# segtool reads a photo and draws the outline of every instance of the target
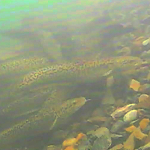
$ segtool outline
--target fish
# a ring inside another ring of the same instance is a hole
[[[107,58],[98,60],[79,62],[71,63],[67,63],[45,67],[29,73],[24,76],[22,80],[17,86],[20,89],[32,85],[34,86],[42,80],[43,84],[46,80],[46,82],[52,83],[71,82],[79,84],[80,83],[86,83],[93,82],[99,79],[110,71],[116,68],[122,68],[120,69],[124,72],[130,70],[131,70],[130,74],[132,72],[136,72],[136,69],[141,66],[143,60],[137,57],[127,56],[119,56],[121,57],[117,57]]]
[[[4,61],[1,63],[0,64],[0,78],[1,82],[0,86],[1,88],[0,92],[6,90],[12,91],[14,89],[10,86],[16,85],[16,84],[22,77],[23,76],[29,72],[33,71],[32,70],[40,68],[46,65],[51,64],[51,63],[47,58],[41,57],[32,56],[30,57],[19,57],[17,58]]]
[[[74,89],[71,85],[67,84],[55,84],[57,85],[51,84],[43,85],[41,84],[40,86],[33,89],[29,91],[26,92],[28,93],[22,93],[16,94],[15,92],[15,96],[13,96],[14,94],[13,92],[7,99],[5,98],[0,101],[0,117],[10,118],[17,118],[21,116],[22,118],[27,115],[29,114],[29,115],[38,110],[40,110],[45,101],[47,101],[50,93],[55,90],[57,90],[57,94],[61,97],[61,100],[68,98],[66,93],[71,93]],[[57,101],[58,103],[58,100]]]
[[[38,66],[42,66],[42,64],[48,63],[48,59],[47,59],[43,57],[38,57],[34,56],[36,57],[32,56],[34,57],[27,57],[27,58],[25,57],[16,59],[12,59],[5,61],[4,62],[0,64],[0,74],[10,73],[11,72],[15,71],[15,73],[18,72],[22,71],[20,70],[25,71],[25,69],[33,68],[31,69],[33,69],[37,67]]]
[[[70,117],[77,111],[82,107],[83,107],[86,102],[86,99],[83,97],[75,98],[67,100],[58,105],[58,103],[54,104],[56,105],[51,105],[56,102],[55,101],[57,98],[57,91],[54,90],[51,94],[51,99],[50,97],[48,101],[46,101],[42,108],[36,115],[32,116],[25,120],[24,120],[5,130],[0,133],[0,144],[2,149],[6,148],[8,145],[18,141],[18,140],[23,139],[23,140],[27,138],[36,136],[47,132],[52,131],[58,127],[63,123],[65,122],[66,123],[69,117]]]

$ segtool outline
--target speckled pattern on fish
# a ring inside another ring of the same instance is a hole
[[[5,147],[8,144],[16,141],[20,139],[21,138],[25,138],[30,136],[34,136],[49,131],[54,128],[52,127],[59,126],[62,122],[66,122],[68,118],[69,117],[85,104],[86,100],[84,97],[77,98],[68,100],[62,103],[61,105],[57,103],[54,104],[56,105],[52,105],[52,101],[56,101],[57,97],[57,92],[54,90],[52,93],[50,98],[45,103],[43,106],[43,107],[36,115],[29,117],[29,119],[23,121],[17,124],[10,128],[5,130],[1,133],[0,134],[0,145]]]
[[[5,63],[2,63],[0,66],[1,73],[4,73],[8,71],[16,71],[18,70],[19,72],[21,68],[21,70],[31,67],[33,68],[35,65],[46,63],[44,62],[48,61],[44,58],[36,57],[30,57],[32,58],[20,59],[12,61],[9,61]]]
[[[51,80],[56,81],[59,79],[63,81],[65,80],[63,79],[69,80],[69,78],[74,79],[71,81],[75,81],[76,78],[79,82],[79,80],[82,80],[86,78],[89,79],[94,79],[97,75],[97,77],[101,77],[102,76],[109,71],[117,67],[119,67],[122,69],[126,68],[129,70],[133,70],[139,65],[141,65],[142,61],[140,58],[129,56],[125,56],[121,57],[117,57],[106,59],[99,60],[89,61],[74,63],[68,63],[60,65],[50,66],[34,71],[24,76],[24,77],[22,81],[19,85],[19,87],[23,87],[27,85],[29,85],[37,81],[42,78],[43,80],[45,77],[49,77],[48,80],[49,81]]]

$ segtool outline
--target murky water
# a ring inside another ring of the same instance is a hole
[[[58,1],[38,0],[27,1],[11,0],[0,2],[0,73],[0,150],[105,150],[109,149],[114,150],[119,149],[132,150],[137,149],[144,150],[150,148],[149,144],[150,140],[150,127],[149,123],[150,105],[149,99],[150,89],[150,75],[149,71],[150,57],[150,2],[147,0],[130,0],[126,1],[110,0],[69,0]]]

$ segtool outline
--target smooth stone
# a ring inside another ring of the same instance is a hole
[[[121,130],[124,126],[125,128],[125,126],[127,123],[121,120],[119,120],[112,125],[114,126],[112,126],[110,131],[113,133],[116,133],[120,131],[118,130]]]
[[[125,114],[123,118],[124,122],[130,122],[138,118],[137,117],[138,113],[137,115],[137,110],[132,110],[130,111],[129,112]]]
[[[111,136],[109,131],[106,127],[102,127],[100,128],[95,131],[95,136],[98,138],[94,141],[93,145],[92,150],[107,150],[111,145],[112,141],[111,140]]]

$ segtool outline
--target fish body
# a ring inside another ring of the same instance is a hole
[[[142,60],[140,58],[129,56],[125,56],[121,57],[117,57],[105,59],[91,61],[87,61],[79,63],[69,63],[58,65],[50,66],[43,68],[39,69],[28,74],[23,77],[23,79],[19,85],[19,88],[25,87],[33,84],[34,85],[33,83],[38,83],[42,78],[42,81],[47,80],[45,81],[51,83],[73,82],[74,84],[77,83],[84,82],[88,82],[96,80],[100,78],[108,72],[116,68],[121,68],[123,72],[124,71],[131,70],[135,72],[137,67],[141,65],[142,64]]]
[[[6,98],[3,97],[1,101],[0,102],[0,117],[14,118],[18,118],[19,116],[22,118],[28,114],[29,114],[29,116],[31,111],[31,114],[36,110],[40,110],[43,104],[48,100],[49,94],[55,90],[57,90],[57,97],[59,96],[61,100],[61,101],[71,98],[67,96],[68,93],[72,93],[72,91],[76,88],[69,84],[52,84],[42,85],[42,83],[39,87],[35,87],[34,89],[26,91],[20,92],[18,93],[20,94],[15,94],[13,93]],[[58,98],[57,101],[58,103]]]
[[[24,87],[29,87],[33,84],[40,83],[46,80],[46,83],[54,83],[58,84],[59,83],[63,84],[65,81],[69,81],[72,84],[83,82],[83,81],[88,82],[93,82],[93,80],[97,80],[109,71],[117,67],[121,67],[125,71],[129,69],[135,71],[135,68],[141,65],[142,61],[140,58],[134,57],[118,57],[106,59],[90,61],[87,61],[79,63],[68,63],[60,65],[49,66],[45,68],[39,69],[37,71],[29,73],[28,75],[25,75],[21,84]],[[37,113],[36,115],[29,116],[29,118],[5,130],[0,133],[0,144],[5,146],[10,143],[16,142],[19,139],[27,138],[31,136],[35,136],[39,134],[53,130],[63,122],[67,121],[69,117],[81,107],[85,104],[85,98],[81,98],[82,100],[73,99],[65,101],[61,101],[66,99],[64,97],[61,99],[62,95],[59,98],[57,90],[56,90],[55,94],[45,101],[41,109]],[[52,94],[53,95],[53,91]]]
[[[85,104],[86,100],[84,97],[77,98],[68,100],[64,102],[60,105],[60,103],[55,103],[57,92],[55,91],[53,91],[51,96],[48,101],[46,101],[42,108],[36,115],[32,116],[25,120],[5,130],[0,133],[0,143],[1,147],[0,150],[3,146],[7,148],[7,144],[10,144],[18,141],[18,140],[38,135],[44,133],[48,132],[51,130],[53,130],[53,128],[58,126],[62,124],[61,123],[67,122],[68,117],[69,117],[77,111]],[[55,105],[52,105],[54,101]]]
[[[16,71],[19,72],[22,70],[23,72],[23,70],[31,68],[34,69],[39,65],[39,66],[48,62],[48,60],[44,58],[38,57],[30,57],[28,58],[20,58],[16,60],[14,60],[4,61],[4,62],[0,64],[0,69],[1,73],[0,74],[8,72],[10,73],[11,71],[15,71],[16,74]]]

